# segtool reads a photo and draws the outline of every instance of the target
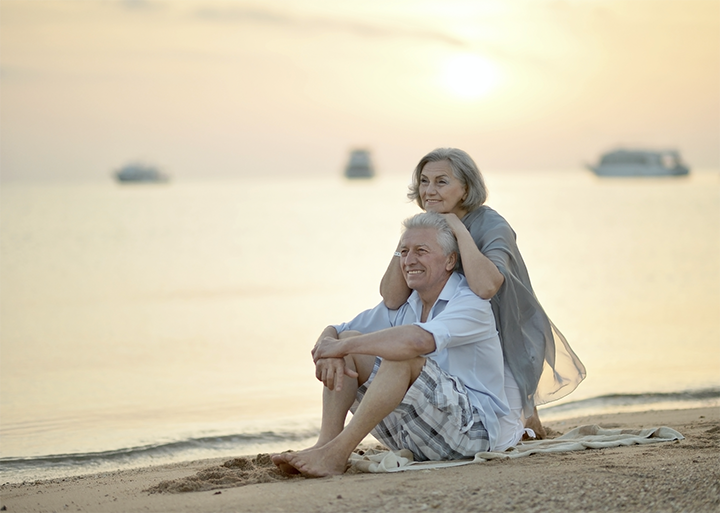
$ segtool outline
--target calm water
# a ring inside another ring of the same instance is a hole
[[[4,185],[0,191],[0,329],[0,421],[2,482],[187,459],[301,447],[315,436],[319,419],[321,384],[315,381],[309,351],[324,325],[343,321],[379,301],[378,283],[396,244],[401,220],[419,210],[405,199],[406,178],[381,178],[361,184],[335,179],[244,180],[123,187],[113,183],[72,185]],[[487,173],[491,204],[513,224],[540,300],[587,366],[589,378],[560,406],[543,410],[546,419],[594,411],[720,403],[720,173],[696,172],[687,179],[598,179],[587,172]]]

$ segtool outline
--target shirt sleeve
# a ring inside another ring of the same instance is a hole
[[[432,334],[435,340],[436,350],[424,356],[435,356],[442,351],[448,348],[479,342],[496,336],[497,332],[489,300],[483,300],[467,289],[450,301],[444,301],[444,309],[425,322],[415,322],[414,324]]]
[[[377,331],[395,326],[399,310],[390,310],[382,302],[375,307],[360,313],[353,320],[337,325],[333,325],[339,334],[345,331],[354,330],[364,334]]]

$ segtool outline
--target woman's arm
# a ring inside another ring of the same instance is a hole
[[[453,230],[457,239],[464,273],[470,288],[475,294],[484,299],[491,299],[501,287],[505,278],[492,261],[482,254],[466,227],[455,214],[443,214]]]
[[[400,257],[393,256],[384,275],[381,280],[380,289],[380,293],[383,298],[385,306],[390,309],[395,310],[401,307],[407,300],[411,293],[411,289],[408,287],[403,275],[400,263]]]

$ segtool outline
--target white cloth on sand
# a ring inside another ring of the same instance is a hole
[[[682,434],[668,427],[649,428],[640,430],[622,429],[604,429],[596,425],[585,425],[574,429],[556,439],[534,440],[522,442],[503,452],[485,452],[477,453],[473,460],[414,462],[412,453],[405,449],[398,451],[368,451],[361,455],[353,453],[350,459],[352,467],[363,472],[378,473],[443,468],[482,462],[494,459],[506,459],[523,457],[538,453],[567,452],[588,449],[595,449],[672,441],[685,439]]]

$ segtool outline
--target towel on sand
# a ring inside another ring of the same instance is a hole
[[[668,427],[649,428],[640,430],[620,429],[604,429],[596,425],[585,425],[574,429],[558,438],[522,442],[504,452],[485,452],[477,453],[473,460],[414,462],[412,453],[406,449],[398,451],[368,451],[361,455],[353,453],[350,460],[352,467],[363,472],[377,473],[442,468],[481,462],[493,459],[503,459],[523,457],[538,453],[564,452],[588,449],[594,449],[671,441],[685,439],[680,433]]]

